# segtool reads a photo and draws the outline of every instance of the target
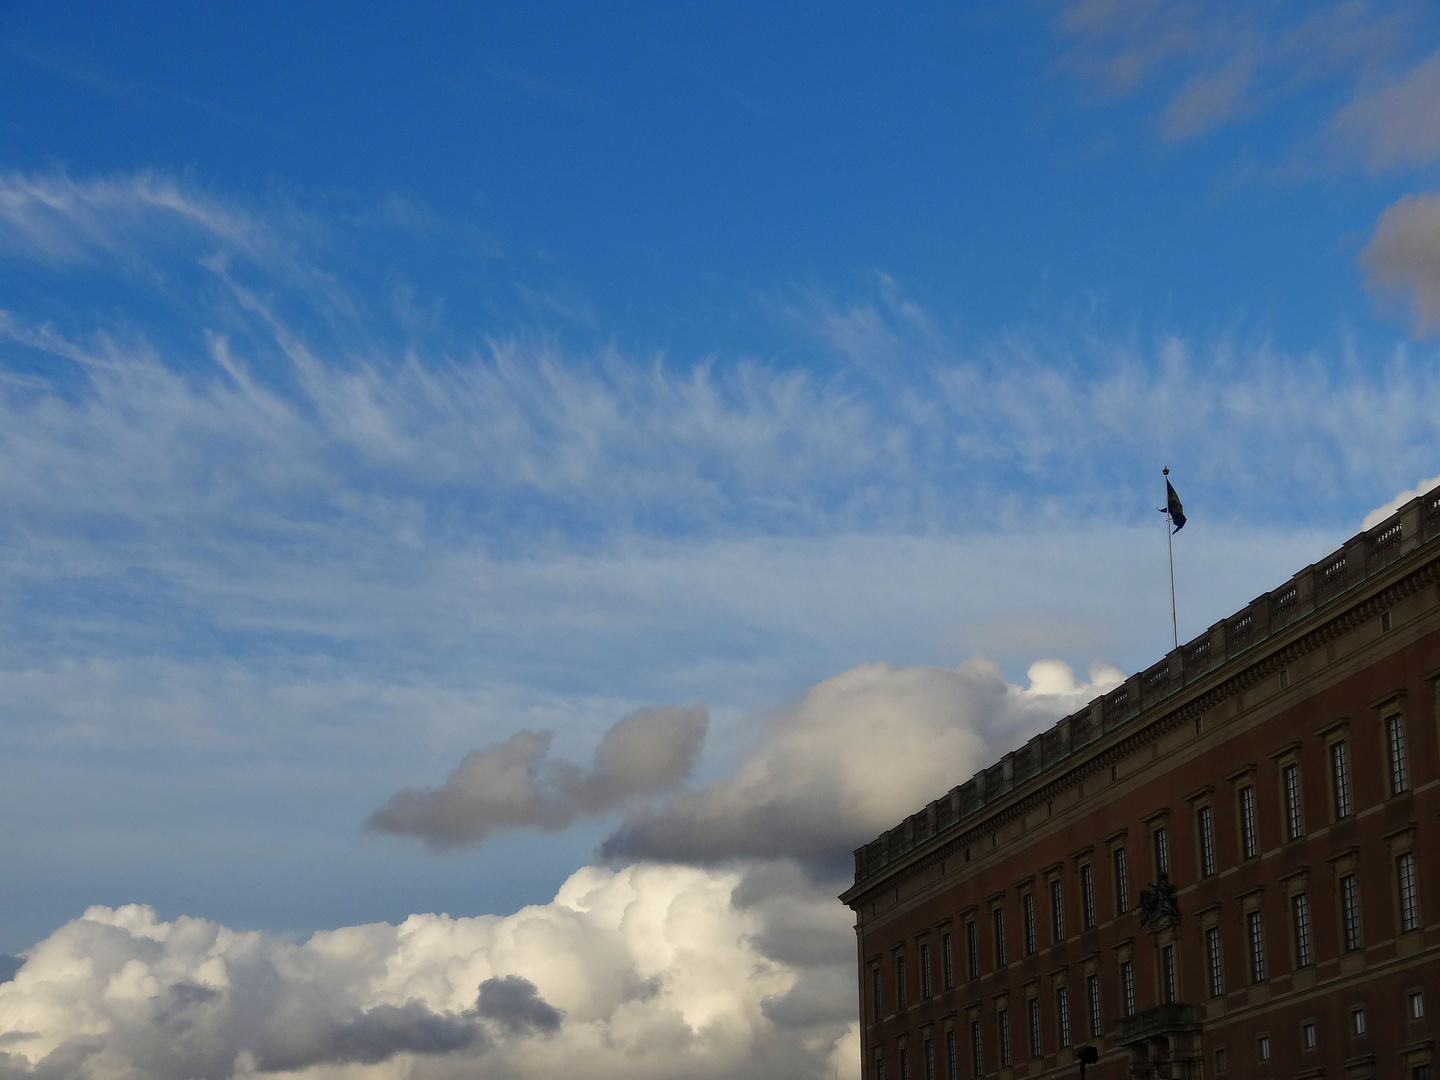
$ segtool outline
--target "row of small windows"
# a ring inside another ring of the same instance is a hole
[[[1415,854],[1407,850],[1394,858],[1394,879],[1400,932],[1407,933],[1421,928]],[[1347,952],[1364,948],[1358,875],[1350,873],[1340,876],[1336,886],[1342,949]],[[1307,968],[1315,963],[1309,894],[1302,891],[1289,896],[1289,911],[1295,968]],[[1250,983],[1262,983],[1269,978],[1264,917],[1259,909],[1245,912],[1244,935]],[[1213,924],[1204,930],[1204,956],[1209,997],[1219,997],[1225,993],[1221,928]],[[1161,989],[1166,1001],[1177,1000],[1177,971],[1173,944],[1160,949]],[[956,986],[955,954],[951,932],[939,935],[941,986],[948,991]],[[931,998],[936,991],[931,942],[919,943],[919,990],[922,998]],[[905,952],[897,951],[894,956],[894,1003],[898,1011],[909,1007],[909,984]],[[967,977],[973,979],[979,976],[977,923],[972,919],[965,922]],[[992,909],[996,966],[1006,965],[1005,908],[998,906]],[[886,1002],[880,964],[871,968],[871,1021],[884,1017]],[[1057,941],[1063,940],[1065,929],[1063,900],[1058,880],[1052,882],[1052,927]],[[1026,927],[1024,942],[1028,954],[1035,951],[1034,931],[1035,915],[1033,898],[1028,893],[1022,906]],[[1127,961],[1120,970],[1126,1014],[1135,1012],[1133,970]],[[1116,859],[1116,874],[1124,876],[1124,857]],[[1089,864],[1082,867],[1082,885],[1088,878]],[[1086,914],[1087,925],[1093,925],[1093,911]]]
[[[1015,1064],[1010,1008],[1003,1006],[995,1009],[993,1050],[996,1056],[994,1067],[1005,1069]],[[1044,1055],[1040,997],[1031,995],[1025,999],[1025,1050],[1031,1060]],[[981,1077],[988,1071],[982,1020],[972,1014],[967,1025],[969,1060],[972,1077]],[[1057,1050],[1072,1047],[1068,987],[1062,986],[1055,990],[1055,1007]],[[1085,981],[1090,1039],[1102,1038],[1099,975],[1089,974]],[[957,1030],[948,1027],[943,1033],[945,1080],[960,1080]],[[933,1035],[927,1034],[921,1039],[920,1058],[923,1080],[939,1080]],[[1121,983],[1127,1014],[1135,1013],[1133,964],[1127,960],[1120,965]],[[1405,1013],[1410,1022],[1422,1020],[1425,1015],[1424,990],[1414,989],[1405,992]],[[1299,1045],[1303,1051],[1315,1050],[1319,1044],[1315,1020],[1305,1020],[1300,1023]],[[1350,1034],[1356,1038],[1368,1033],[1364,1006],[1356,1006],[1350,1010]],[[1256,1060],[1263,1064],[1271,1059],[1271,1034],[1263,1033],[1256,1038]],[[901,1045],[897,1057],[899,1080],[911,1080],[909,1046]],[[875,1047],[871,1074],[874,1080],[886,1080],[884,1047]],[[1228,1048],[1220,1047],[1214,1052],[1215,1072],[1222,1075],[1228,1071]]]

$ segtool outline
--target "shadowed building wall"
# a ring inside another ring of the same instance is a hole
[[[856,883],[840,898],[855,911],[865,1080],[946,1080],[1078,1075],[1075,1048],[1090,1044],[1100,1052],[1090,1078],[1306,1077],[1431,1079],[1437,1066],[1433,1012],[1440,1007],[1440,811],[1440,493],[1431,492],[1201,635],[856,851]]]

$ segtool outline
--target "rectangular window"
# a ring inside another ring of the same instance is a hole
[[[1123,1000],[1126,1015],[1134,1015],[1137,1011],[1133,962],[1125,961],[1120,966]]]
[[[1066,937],[1063,903],[1063,896],[1062,883],[1058,878],[1050,882],[1050,896],[1052,911],[1052,935],[1053,943],[1058,944],[1064,941]]]
[[[1302,1049],[1307,1050],[1315,1049],[1317,1044],[1317,1032],[1315,1023],[1312,1021],[1308,1021],[1302,1024],[1301,1033]]]
[[[883,1057],[877,1057],[875,1061],[875,1074],[876,1080],[885,1080],[885,1063]]]
[[[879,966],[872,968],[872,985],[873,1019],[878,1022],[883,1016],[882,977]]]
[[[1415,860],[1412,852],[1407,852],[1400,855],[1396,861],[1400,904],[1401,928],[1402,932],[1417,930],[1420,924],[1416,883]]]
[[[1177,1000],[1178,994],[1174,944],[1167,944],[1161,949],[1162,972],[1162,985],[1166,1003],[1172,1003]]]
[[[1299,765],[1291,762],[1282,769],[1282,781],[1285,804],[1287,840],[1295,840],[1304,834],[1300,787]]]
[[[1247,914],[1248,940],[1250,959],[1250,980],[1252,984],[1265,981],[1267,977],[1263,932],[1263,924],[1261,912],[1253,911]]]
[[[1101,1038],[1102,1028],[1100,993],[1100,982],[1098,974],[1090,974],[1086,979],[1090,1030],[1090,1038],[1095,1039]]]
[[[983,1077],[984,1069],[984,1062],[980,1020],[971,1020],[969,1027],[972,1055],[972,1071],[975,1078]]]
[[[923,1042],[923,1058],[924,1080],[936,1080],[935,1074],[933,1044],[932,1040],[927,1038]]]
[[[1362,1007],[1351,1010],[1351,1022],[1352,1034],[1356,1036],[1366,1035],[1367,1027],[1365,1011]]]
[[[1408,993],[1409,1018],[1412,1020],[1418,1020],[1424,1018],[1424,1002],[1423,991],[1415,990]]]
[[[1160,878],[1168,878],[1170,873],[1167,830],[1164,826],[1153,830],[1152,837],[1157,882]]]
[[[956,1034],[954,1029],[946,1030],[947,1080],[959,1080],[958,1065],[958,1056]]]
[[[1345,951],[1353,951],[1361,948],[1362,943],[1359,904],[1358,887],[1355,875],[1345,875],[1340,882],[1342,925]]]
[[[1268,1034],[1261,1034],[1257,1040],[1257,1057],[1260,1062],[1268,1062],[1271,1056],[1270,1049],[1270,1039]]]
[[[1080,871],[1082,890],[1082,901],[1084,928],[1088,930],[1094,928],[1096,924],[1095,892],[1094,888],[1093,869],[1090,864],[1086,864],[1081,867]]]
[[[967,972],[968,978],[973,979],[978,976],[978,937],[976,924],[973,920],[966,922],[967,961]]]
[[[1214,838],[1212,812],[1211,807],[1207,805],[1197,808],[1197,821],[1200,845],[1201,874],[1206,877],[1211,876],[1216,872],[1214,848]]]
[[[1352,813],[1350,782],[1348,764],[1348,751],[1346,741],[1337,741],[1330,746],[1330,754],[1332,786],[1334,799],[1335,815],[1337,819],[1347,817]]]
[[[928,942],[920,944],[921,986],[922,998],[927,999],[933,995],[930,948]]]
[[[1035,906],[1033,894],[1026,892],[1022,898],[1022,909],[1024,929],[1024,945],[1025,955],[1032,955],[1036,950],[1036,925]]]
[[[946,990],[953,989],[955,984],[954,975],[952,936],[949,932],[942,935],[942,955],[944,986]]]
[[[904,954],[896,956],[895,961],[896,995],[897,1009],[903,1010],[907,1007],[906,964]]]
[[[1011,1066],[1010,1028],[1008,1014],[1008,1010],[1003,1009],[998,1011],[997,1020],[1000,1064],[1002,1068]]]
[[[1125,848],[1115,848],[1114,855],[1114,862],[1116,897],[1117,912],[1122,915],[1130,910],[1128,891],[1127,862]]]
[[[1391,795],[1398,795],[1408,790],[1408,783],[1403,718],[1399,713],[1386,719],[1386,724],[1389,753]]]
[[[1212,926],[1205,930],[1207,969],[1210,997],[1221,997],[1224,993],[1222,947],[1220,929]]]
[[[1056,992],[1057,1023],[1060,1046],[1067,1049],[1071,1044],[1071,1037],[1068,1006],[1068,990],[1064,987],[1059,987]]]
[[[1307,894],[1299,893],[1292,897],[1292,914],[1295,942],[1296,968],[1303,968],[1311,966],[1313,959]]]
[[[909,1080],[908,1050],[902,1047],[899,1052],[899,1070],[900,1080]]]
[[[1001,968],[1007,964],[1006,951],[1004,909],[997,907],[992,911],[994,938],[994,946],[996,966]]]
[[[1040,1010],[1038,999],[1033,997],[1028,999],[1027,1006],[1029,1025],[1029,1054],[1031,1058],[1041,1057],[1041,1033]]]
[[[1254,791],[1252,786],[1246,786],[1239,791],[1241,824],[1242,859],[1254,858],[1258,852]]]
[[[1222,1047],[1216,1049],[1214,1053],[1215,1068],[1216,1074],[1223,1074],[1227,1072],[1228,1062],[1226,1048]]]

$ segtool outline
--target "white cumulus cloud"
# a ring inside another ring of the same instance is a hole
[[[848,1032],[850,1004],[807,976],[803,959],[766,955],[767,903],[786,888],[763,880],[736,899],[742,875],[651,864],[616,871],[585,867],[566,881],[553,901],[503,917],[412,916],[399,925],[373,924],[317,933],[304,943],[191,918],[162,921],[148,907],[92,908],[29,950],[15,980],[0,985],[0,1078],[53,1077],[68,1080],[221,1080],[267,1074],[335,1080],[423,1080],[474,1076],[478,1058],[486,1061],[486,1075],[620,1079],[832,1076],[826,1056]],[[844,942],[846,914],[830,901],[819,917]],[[790,1001],[796,986],[805,986],[804,1001]]]
[[[1052,659],[1031,665],[1029,688],[1008,684],[995,663],[976,656],[954,669],[874,663],[857,667],[814,686],[797,705],[778,717],[767,737],[732,775],[698,791],[682,792],[660,807],[635,813],[605,845],[609,856],[708,861],[781,856],[834,864],[855,847],[983,768],[994,754],[1120,683],[1122,674],[1110,665],[1096,665],[1085,682],[1076,679],[1070,666]]]

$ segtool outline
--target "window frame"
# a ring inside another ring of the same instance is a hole
[[[1259,857],[1258,821],[1254,783],[1253,780],[1237,788],[1238,812],[1238,823],[1240,831],[1240,842],[1241,862]]]
[[[1038,950],[1038,936],[1036,922],[1036,906],[1033,891],[1026,889],[1021,895],[1022,919],[1022,939],[1023,955],[1027,957],[1035,954]]]
[[[1200,864],[1200,877],[1207,878],[1214,876],[1217,871],[1215,852],[1213,812],[1211,804],[1203,803],[1196,807],[1196,823]]]
[[[1223,941],[1219,925],[1212,925],[1205,928],[1205,939],[1208,987],[1211,999],[1225,997]]]
[[[1128,860],[1125,848],[1123,844],[1114,847],[1112,851],[1112,868],[1114,879],[1116,910],[1117,917],[1125,915],[1131,910],[1130,906],[1128,882]]]
[[[1312,967],[1314,963],[1313,940],[1307,891],[1297,891],[1290,896],[1290,903],[1293,941],[1295,952],[1295,966],[1296,970]]]
[[[1394,858],[1399,921],[1398,921],[1399,932],[1403,934],[1416,931],[1422,928],[1418,891],[1418,874],[1414,850],[1408,850],[1398,853]]]
[[[993,949],[996,970],[1007,967],[1008,962],[1005,938],[1006,929],[1005,924],[1004,908],[1002,904],[995,904],[991,910]]]
[[[1082,893],[1082,919],[1085,931],[1093,929],[1098,925],[1094,880],[1093,863],[1087,862],[1080,866]]]
[[[1086,974],[1087,1008],[1091,1039],[1098,1039],[1103,1037],[1103,1019],[1101,997],[1100,975],[1096,972],[1091,972]]]
[[[1327,754],[1331,777],[1332,820],[1337,821],[1354,816],[1354,799],[1349,756],[1349,740],[1343,736],[1330,741],[1327,745]]]
[[[1175,943],[1169,942],[1161,946],[1161,986],[1163,1003],[1170,1004],[1179,1000],[1179,976],[1177,964]]]
[[[1040,1003],[1037,996],[1027,996],[1027,1033],[1029,1044],[1029,1059],[1035,1059],[1043,1056]]]
[[[1268,981],[1268,968],[1265,944],[1263,912],[1257,907],[1246,912],[1246,939],[1250,962],[1249,967],[1250,985],[1257,985]]]
[[[1363,950],[1364,946],[1363,917],[1361,908],[1357,873],[1351,872],[1340,877],[1338,884],[1340,896],[1340,927],[1342,935],[1342,950],[1347,953]]]
[[[1281,792],[1287,843],[1301,839],[1306,835],[1303,808],[1303,792],[1301,784],[1300,763],[1296,760],[1283,761],[1280,768]]]
[[[1383,720],[1387,768],[1388,798],[1395,798],[1408,793],[1410,789],[1408,774],[1408,744],[1404,709],[1387,710]]]

